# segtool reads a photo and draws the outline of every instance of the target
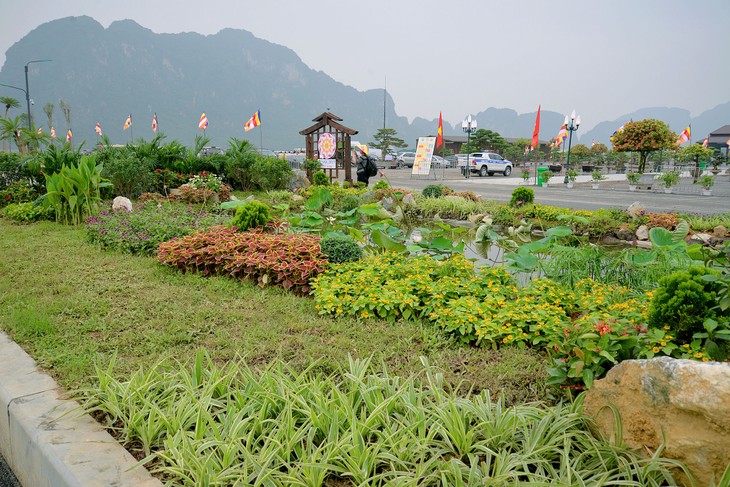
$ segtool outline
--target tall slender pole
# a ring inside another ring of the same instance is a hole
[[[29,93],[28,70],[28,64],[26,64],[24,68],[25,76],[25,80],[26,90],[25,90],[27,106],[27,120],[28,130],[31,130],[31,123],[30,100]]]
[[[387,86],[387,76],[384,80],[384,88],[383,109],[383,128],[385,131],[386,127],[386,106]]]
[[[25,89],[27,108],[27,121],[28,129],[31,130],[31,119],[30,102],[29,89],[28,72],[28,68],[29,64],[34,63],[48,62],[52,60],[48,59],[43,59],[41,60],[33,60],[26,63],[24,67],[25,80],[26,90]]]

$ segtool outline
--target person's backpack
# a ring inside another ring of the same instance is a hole
[[[366,156],[366,173],[368,177],[372,177],[377,175],[378,171],[378,168],[376,164],[373,159],[368,156]]]

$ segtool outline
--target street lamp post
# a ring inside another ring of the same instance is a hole
[[[462,123],[462,127],[463,131],[467,133],[467,156],[465,172],[464,174],[465,178],[470,178],[470,137],[471,133],[477,129],[477,121],[470,116],[472,115],[468,115],[468,116]]]
[[[27,122],[29,131],[31,128],[31,121],[30,100],[29,91],[28,72],[28,68],[29,64],[34,63],[48,62],[52,60],[49,59],[43,59],[39,60],[33,60],[26,63],[24,68],[25,76],[25,83],[26,87],[25,91],[27,106],[27,115],[28,119]]]
[[[577,131],[581,121],[580,116],[576,116],[575,110],[573,110],[570,117],[566,116],[564,122],[566,128],[569,132],[569,139],[567,156],[566,165],[566,172],[564,182],[566,185],[569,181],[567,172],[571,169],[570,160],[572,138],[572,132]]]

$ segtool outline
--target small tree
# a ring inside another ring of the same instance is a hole
[[[570,153],[572,158],[574,162],[583,162],[587,160],[591,154],[591,150],[583,144],[577,144],[574,146],[572,146]]]
[[[679,158],[683,161],[691,161],[695,163],[695,166],[692,172],[693,178],[693,182],[696,182],[700,174],[700,159],[710,161],[713,154],[712,149],[706,148],[699,144],[693,144],[683,148],[679,152]]]
[[[677,137],[664,122],[656,119],[644,119],[639,121],[626,123],[623,130],[615,134],[612,138],[613,150],[621,152],[633,151],[639,153],[639,162],[638,173],[644,173],[647,157],[650,153],[672,148],[675,144]]]
[[[399,148],[406,147],[408,144],[402,139],[397,137],[397,133],[395,129],[389,128],[383,128],[378,130],[374,136],[375,142],[370,142],[371,146],[382,151],[383,159],[388,154],[392,152],[390,148]]]

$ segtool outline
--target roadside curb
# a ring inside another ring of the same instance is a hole
[[[39,487],[78,487],[105,486],[126,487],[161,487],[161,483],[141,467],[130,470],[137,461],[91,417],[76,410],[78,403],[62,399],[62,390],[54,380],[39,369],[33,359],[4,333],[0,331],[0,355],[3,359],[0,366],[0,405],[3,411],[0,415],[0,451],[23,486]]]

